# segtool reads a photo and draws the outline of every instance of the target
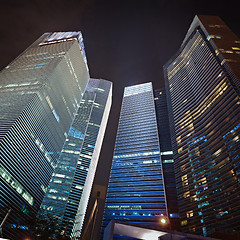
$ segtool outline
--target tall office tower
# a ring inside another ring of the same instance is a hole
[[[117,135],[109,184],[105,208],[103,224],[103,228],[107,225],[109,221],[113,219],[148,225],[159,225],[159,220],[160,216],[166,216],[166,209],[165,196],[160,155],[157,124],[155,110],[152,83],[146,83],[124,88],[124,93]]]
[[[159,138],[162,166],[163,170],[164,184],[166,196],[167,209],[168,213],[168,217],[171,225],[170,228],[175,230],[179,229],[179,219],[178,208],[177,197],[175,177],[174,168],[174,164],[172,147],[170,131],[168,111],[166,93],[165,89],[160,89],[154,90],[154,98],[156,113],[157,122]]]
[[[49,215],[59,219],[60,226],[57,228],[64,230],[67,225],[66,235],[70,236],[71,232],[74,238],[79,237],[81,232],[83,222],[97,165],[103,139],[111,106],[112,88],[112,83],[106,80],[90,79],[83,97],[79,108],[69,132],[60,156],[59,163],[55,170],[42,204],[41,208]]]
[[[173,147],[181,224],[183,230],[211,236],[239,233],[240,229],[240,200],[239,196],[240,188],[240,97],[240,41],[223,22],[220,18],[213,16],[196,16],[180,49],[172,59],[164,66],[166,85],[169,90],[169,99],[171,103],[172,110],[170,114],[172,129],[176,129],[172,133]]]
[[[1,183],[0,188],[0,219],[3,219],[10,208],[12,209],[3,227],[3,235],[12,239],[20,239],[18,235],[17,231],[21,229],[26,229],[26,223],[30,221],[38,211],[48,185],[57,162],[61,150],[74,117],[78,108],[89,79],[89,75],[83,57],[84,53],[84,49],[80,47],[81,34],[74,32],[72,33],[45,33],[0,73],[0,174],[0,179]]]

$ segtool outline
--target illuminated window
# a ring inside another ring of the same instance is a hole
[[[173,151],[164,151],[166,152],[161,152],[161,155],[169,155],[173,154]]]
[[[220,148],[219,150],[217,150],[214,154],[216,157],[220,155],[221,155],[222,151]]]
[[[229,135],[235,131],[240,127],[240,122],[239,124],[226,134],[223,136],[223,140],[224,139]]]
[[[155,160],[146,160],[142,162],[144,163],[142,164],[146,164],[147,162],[147,164],[152,163],[156,163],[161,161]]]
[[[239,136],[236,136],[233,140],[233,141],[238,142],[239,140]]]
[[[238,47],[232,47],[233,50],[240,50],[240,48]]]
[[[16,181],[4,167],[0,166],[0,176],[7,182],[11,185],[11,187],[17,191],[30,205],[33,205],[33,197],[25,190],[21,184]]]
[[[65,175],[61,174],[55,174],[55,176],[61,178],[65,178]]]
[[[187,179],[187,174],[183,176],[182,177],[182,181],[188,180]]]
[[[183,147],[182,147],[178,149],[178,153],[181,153],[183,151]]]
[[[67,144],[70,146],[76,146],[76,144],[72,143]]]
[[[176,138],[177,143],[180,144],[181,142],[181,136],[180,136]]]
[[[130,158],[140,156],[156,155],[159,154],[159,151],[155,151],[151,152],[147,152],[139,153],[128,154],[116,155],[115,154],[113,158],[115,159],[120,158]],[[169,152],[164,152],[162,153],[161,151],[161,155],[165,155],[172,154],[174,153],[171,151],[167,151]]]
[[[190,192],[188,191],[189,192],[185,192],[183,195],[184,198],[186,198],[190,196]]]
[[[185,171],[186,167],[186,165],[182,165],[180,168],[182,172]]]
[[[207,232],[206,227],[203,227],[202,229],[204,237],[205,236],[207,236]]]
[[[206,183],[207,183],[206,177],[203,178],[199,180],[198,181],[198,185],[202,185]]]
[[[175,161],[172,159],[168,160],[163,160],[163,163],[173,163]]]
[[[54,199],[58,198],[56,196],[52,195],[48,195],[48,198]]]
[[[209,205],[209,202],[207,201],[205,202],[204,202],[198,205],[198,209],[199,208]]]
[[[193,217],[193,210],[189,211],[186,213],[187,218]]]
[[[197,195],[195,195],[190,198],[191,202],[196,201],[197,201]]]
[[[183,226],[187,225],[187,220],[183,220],[182,222],[181,220],[181,226]]]
[[[41,185],[41,189],[44,190],[42,191],[46,193],[47,189],[48,188],[43,185]]]
[[[196,226],[194,224],[193,226],[189,226],[189,231],[191,232],[195,232],[196,230]]]
[[[210,108],[213,103],[225,92],[228,87],[226,83],[226,82],[223,81],[217,85],[212,92],[210,96],[212,97],[210,97],[208,96],[204,102],[206,102],[205,104],[200,107],[202,108],[200,108],[196,111],[194,115],[194,119],[196,119],[203,114],[206,110]]]
[[[221,53],[227,53],[232,54],[234,52],[230,50],[228,50],[220,49]]]
[[[228,214],[228,211],[222,211],[222,210],[221,208],[216,216],[218,218],[222,217],[223,215]]]
[[[209,41],[211,39],[218,38],[216,39],[221,39],[223,37],[219,35],[208,35],[206,39]]]
[[[188,184],[188,180],[187,180],[183,182],[182,183],[183,186],[187,186]]]
[[[55,180],[52,182],[57,183],[62,183],[62,181],[60,180]]]
[[[58,197],[58,200],[61,200],[66,201],[68,199],[65,197]]]
[[[58,191],[54,189],[50,189],[50,191],[48,192],[53,193],[57,193]]]
[[[214,24],[215,25],[211,24],[213,25],[209,25],[209,27],[214,28],[220,28],[224,27],[224,25],[220,25]]]

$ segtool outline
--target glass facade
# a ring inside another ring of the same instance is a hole
[[[109,221],[113,219],[148,225],[158,225],[159,218],[166,215],[165,193],[163,184],[162,167],[160,157],[160,153],[155,109],[152,83],[146,83],[125,88],[120,116],[111,172],[104,214],[103,228],[107,225]]]
[[[180,49],[172,59],[164,66],[166,83],[168,91],[169,106],[172,110],[170,113],[172,136],[177,188],[182,231],[193,232],[206,236],[219,236],[239,234],[240,210],[240,200],[239,196],[240,188],[240,143],[239,139],[240,129],[240,87],[239,76],[240,56],[238,51],[233,49],[239,48],[239,40],[218,17],[196,16]]]
[[[59,224],[58,228],[63,231],[67,225],[66,235],[70,236],[72,231],[72,238],[79,237],[81,230],[86,210],[95,173],[102,142],[110,110],[112,93],[112,83],[106,80],[90,79],[85,92],[81,101],[80,106],[69,131],[68,136],[61,152],[58,165],[55,170],[45,196],[41,207],[46,215],[50,215],[59,219],[60,226]]]
[[[177,198],[176,185],[174,168],[174,164],[172,147],[170,131],[168,111],[166,93],[165,89],[158,89],[154,91],[154,99],[156,111],[157,124],[158,128],[159,139],[161,155],[162,167],[163,168],[164,184],[165,189],[167,206],[168,216],[171,225],[170,228],[175,230],[179,230],[179,220],[178,207]]]
[[[89,75],[82,54],[77,38],[66,39],[65,41],[51,42],[41,45],[51,33],[44,34],[0,73],[0,190],[0,219],[4,218],[9,208],[12,209],[6,222],[3,227],[3,236],[12,239],[19,239],[20,230],[28,229],[27,225],[35,216],[40,206],[53,172],[58,160],[59,155],[75,114],[77,110],[89,79]]]

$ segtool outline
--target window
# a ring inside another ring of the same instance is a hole
[[[183,176],[182,177],[182,181],[188,180],[187,179],[187,174]]]
[[[183,226],[187,225],[187,220],[183,220],[182,222],[181,220],[181,226]]]
[[[185,192],[183,195],[184,198],[186,198],[190,196],[190,192],[188,191],[189,192]]]
[[[193,210],[189,211],[186,213],[187,218],[193,217]]]

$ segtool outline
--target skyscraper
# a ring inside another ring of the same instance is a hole
[[[170,116],[172,128],[172,136],[176,175],[176,179],[179,202],[179,207],[182,230],[188,232],[194,232],[199,234],[213,236],[236,233],[240,231],[240,200],[239,196],[240,188],[240,143],[239,139],[240,127],[240,41],[223,22],[220,18],[212,16],[196,16],[179,50],[175,55],[164,67],[166,83],[168,90],[169,105],[172,109]]]
[[[160,216],[166,216],[166,205],[161,162],[155,109],[152,83],[146,83],[125,88],[122,104],[117,135],[109,184],[104,214],[103,227],[105,227],[109,221],[113,219],[127,221],[139,224],[154,225],[158,225]]]
[[[75,114],[77,111],[84,92],[89,79],[88,69],[84,60],[85,53],[82,43],[82,36],[80,32],[75,32],[63,33],[45,33],[0,73],[0,174],[0,215],[2,220],[10,207],[11,211],[3,229],[4,236],[14,239],[19,239],[17,229],[27,229],[25,224],[31,220],[35,215],[39,208],[57,162],[61,150]]]
[[[55,170],[42,204],[42,208],[54,217],[59,219],[60,224],[58,228],[63,230],[67,225],[67,230],[66,235],[70,236],[71,232],[74,238],[80,236],[93,181],[97,165],[102,143],[111,106],[112,88],[112,83],[106,80],[90,79],[79,108],[69,132],[60,156],[59,163]]]
[[[154,90],[154,98],[156,113],[157,122],[159,138],[162,166],[163,170],[164,184],[166,196],[167,209],[168,213],[168,217],[171,225],[170,228],[175,230],[179,229],[179,219],[178,208],[177,197],[175,177],[173,155],[171,139],[169,121],[166,93],[165,89],[160,89]]]

